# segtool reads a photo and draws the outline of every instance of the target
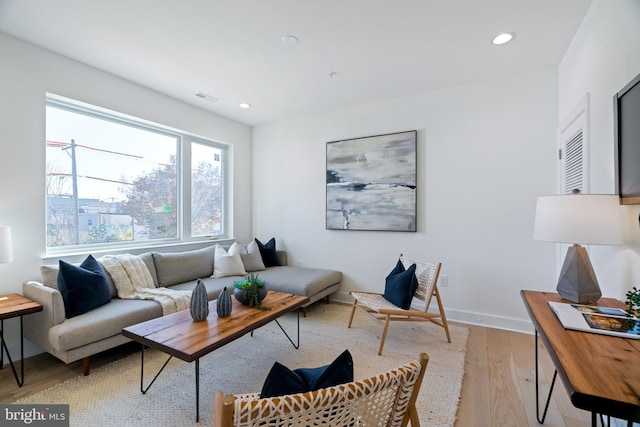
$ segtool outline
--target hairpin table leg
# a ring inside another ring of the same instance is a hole
[[[23,329],[23,325],[22,316],[18,316],[20,317],[20,342],[21,364],[20,368],[21,370],[21,374],[20,379],[15,366],[10,354],[6,343],[4,339],[4,327],[3,320],[5,319],[0,319],[0,369],[4,363],[4,353],[6,353],[9,363],[18,386],[21,387],[24,383],[24,358]]]
[[[557,375],[557,370],[554,370],[554,373],[544,410],[541,418],[539,412],[539,383],[538,352],[538,332],[536,328],[535,333],[535,371],[536,393],[536,413],[537,421],[541,424],[543,424],[546,417],[550,401],[554,387]]]

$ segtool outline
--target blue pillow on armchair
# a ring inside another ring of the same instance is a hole
[[[415,276],[416,264],[412,264],[406,271],[400,259],[397,263],[386,279],[385,290],[383,295],[386,300],[401,308],[406,310],[410,308],[413,297],[414,296],[418,286],[418,282],[416,276]]]
[[[293,371],[303,378],[308,387],[309,391],[312,391],[337,385],[353,381],[354,371],[352,356],[348,350],[344,350],[331,364],[316,368],[300,368]]]
[[[281,396],[289,394],[303,393],[308,391],[308,388],[303,378],[302,378],[293,371],[278,362],[275,362],[269,373],[263,385],[260,397],[265,398]]]
[[[354,372],[352,356],[347,349],[330,364],[316,368],[300,368],[293,371],[278,362],[275,362],[264,383],[260,396],[262,398],[274,397],[317,390],[353,381]]]

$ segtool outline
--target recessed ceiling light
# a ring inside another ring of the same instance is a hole
[[[239,107],[245,109],[251,108],[251,104],[247,103],[241,103],[240,102]]]
[[[502,33],[496,36],[491,42],[495,45],[501,45],[505,44],[509,42],[515,37],[515,33],[511,32],[505,32],[507,33]]]
[[[296,45],[299,41],[299,40],[296,36],[292,35],[286,35],[281,38],[281,42],[285,45],[290,46]]]

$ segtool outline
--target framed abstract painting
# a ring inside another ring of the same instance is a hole
[[[362,230],[416,232],[416,185],[417,173],[416,162],[417,130],[403,132],[326,142],[326,228],[333,230]]]

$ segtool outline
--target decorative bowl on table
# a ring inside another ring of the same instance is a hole
[[[267,292],[266,282],[258,278],[258,275],[250,274],[248,276],[238,281],[234,282],[234,297],[242,304],[252,307],[262,308],[261,303],[266,296],[268,291]]]

